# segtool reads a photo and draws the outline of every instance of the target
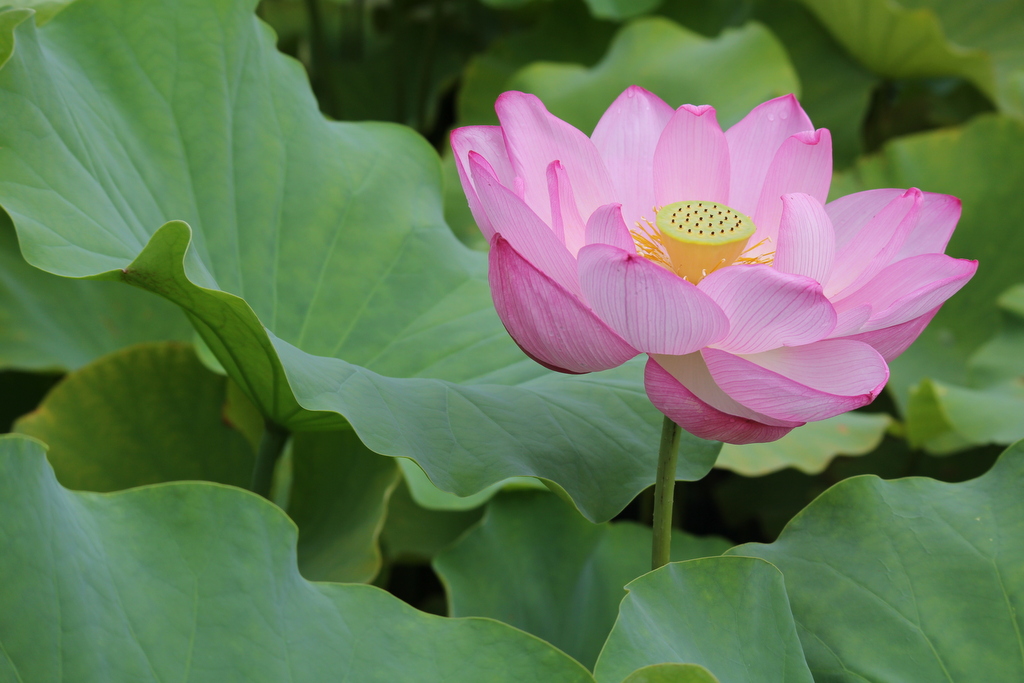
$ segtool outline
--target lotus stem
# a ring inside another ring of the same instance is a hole
[[[253,471],[250,490],[257,494],[269,499],[272,485],[275,466],[281,455],[289,436],[288,430],[266,419],[264,432],[260,442]]]
[[[654,495],[652,562],[652,569],[656,569],[668,563],[670,558],[672,523],[673,517],[672,509],[673,505],[676,467],[681,430],[670,418],[664,417]]]

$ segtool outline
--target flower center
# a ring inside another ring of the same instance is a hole
[[[743,254],[749,239],[755,232],[755,225],[750,218],[722,204],[708,201],[691,201],[675,202],[656,210],[655,224],[645,219],[646,227],[637,222],[633,235],[640,253],[695,284],[708,274],[736,262],[751,263],[771,263],[770,258],[743,258]]]

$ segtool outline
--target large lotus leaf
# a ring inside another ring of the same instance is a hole
[[[1024,3],[1019,0],[979,3],[948,0],[802,0],[821,20],[853,55],[879,74],[895,78],[956,75],[968,78],[993,99],[1002,109],[1019,117],[1024,116],[1024,40]]]
[[[395,461],[370,452],[352,431],[295,433],[292,445],[292,480],[287,509],[289,515],[299,527],[298,560],[303,577],[318,581],[363,582],[372,580],[381,568],[382,557],[378,542],[384,523],[389,500],[401,477]]]
[[[891,364],[890,388],[909,422],[908,430],[918,435],[920,443],[941,435],[914,423],[915,411],[907,409],[913,387],[927,377],[948,385],[970,387],[968,359],[980,346],[992,338],[1001,327],[997,299],[1008,287],[1021,281],[1019,262],[1013,255],[1024,252],[1024,232],[1014,228],[1015,217],[1024,216],[1024,194],[1019,190],[1024,183],[1024,124],[999,115],[982,115],[960,128],[935,131],[897,139],[886,145],[882,154],[864,159],[849,173],[836,175],[832,196],[878,187],[914,187],[958,196],[963,201],[963,215],[946,252],[954,256],[979,260],[979,270],[972,280],[946,304],[914,345]]]
[[[967,483],[949,484],[925,478],[911,478],[887,482],[872,476],[851,478],[834,486],[792,520],[776,542],[770,545],[749,544],[730,550],[730,554],[760,556],[781,569],[807,658],[817,681],[1024,681],[1024,511],[1019,494],[1024,486],[1024,446],[1018,444],[1008,449],[989,473]]]
[[[0,14],[6,62],[0,72],[0,199],[16,224],[27,261],[64,276],[122,280],[162,295],[182,306],[214,356],[266,416],[293,430],[353,429],[374,452],[414,458],[440,489],[466,496],[514,475],[553,479],[594,519],[609,519],[653,480],[660,416],[645,399],[638,361],[606,373],[570,378],[545,371],[523,356],[502,328],[489,300],[484,256],[459,245],[442,221],[437,157],[422,139],[398,125],[330,123],[319,115],[299,64],[273,51],[272,34],[251,13],[252,0],[78,0],[37,30],[24,9]],[[719,446],[691,439],[679,478],[699,478],[710,468]]]
[[[795,468],[809,474],[815,474],[824,470],[836,455],[863,455],[874,450],[881,441],[892,420],[888,415],[877,413],[851,412],[817,422],[812,422],[794,430],[776,442],[742,445],[724,444],[715,467],[728,469],[746,476],[759,476],[789,467]]]
[[[48,444],[48,457],[61,484],[71,489],[104,492],[179,480],[204,480],[248,488],[251,480],[255,454],[249,422],[254,410],[248,400],[232,391],[231,381],[204,368],[189,346],[177,343],[141,344],[103,357],[68,376],[51,391],[36,410],[19,420],[14,429]],[[351,431],[296,434],[292,446],[288,512],[301,529],[298,557],[303,575],[310,579],[359,582],[371,580],[382,565],[378,542],[388,498],[399,477],[394,460],[369,452]]]
[[[191,328],[179,309],[169,303],[140,291],[110,283],[71,280],[57,277],[29,265],[22,257],[10,219],[0,210],[0,367],[30,370],[70,370],[78,368],[98,357],[135,343],[168,339],[189,339],[192,334]]]
[[[643,667],[635,671],[625,678],[621,683],[719,683],[718,679],[704,668],[698,665],[688,664],[662,663]]]
[[[721,681],[743,681],[747,683],[811,683],[812,678],[806,664],[781,573],[772,565],[757,558],[739,557],[717,557],[669,564],[630,583],[617,620],[597,663],[595,675],[599,683],[616,683],[634,669],[647,665],[670,662],[701,665]]]
[[[522,69],[509,81],[508,88],[534,93],[542,99],[550,111],[588,133],[593,129],[603,112],[626,87],[636,84],[655,92],[673,106],[689,103],[710,103],[716,107],[722,126],[734,124],[760,102],[788,93],[799,93],[799,82],[782,45],[764,26],[753,22],[737,29],[728,29],[715,39],[708,39],[665,18],[652,17],[635,20],[619,31],[602,61],[592,68],[577,64],[536,63]]]
[[[138,345],[110,354],[68,375],[48,393],[38,408],[15,423],[15,431],[34,437],[49,445],[48,457],[62,485],[71,489],[104,492],[169,481],[197,479],[244,487],[249,485],[255,458],[251,443],[223,417],[228,380],[205,369],[189,346],[173,342]]]
[[[39,443],[23,437],[0,438],[0,602],[0,679],[29,682],[59,680],[117,682],[184,680],[200,682],[359,681],[593,681],[584,668],[546,643],[505,625],[486,619],[449,619],[421,613],[375,587],[307,582],[296,570],[296,528],[279,509],[258,496],[224,485],[198,482],[156,485],[112,494],[73,493],[58,486]]]
[[[502,493],[491,501],[480,525],[434,559],[434,568],[447,587],[451,615],[456,616],[488,616],[516,626],[548,641],[591,668],[614,622],[625,585],[650,569],[651,528],[630,522],[595,525],[585,520],[571,507],[549,492]],[[678,560],[722,554],[731,544],[717,537],[697,538],[677,531],[673,533],[672,558]]]

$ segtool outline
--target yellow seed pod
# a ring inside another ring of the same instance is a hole
[[[707,274],[721,267],[731,265],[742,253],[749,239],[755,233],[755,225],[749,217],[721,204],[708,201],[684,201],[666,205],[657,212],[656,225],[662,237],[661,241],[670,258],[673,270],[679,275],[694,283],[698,282]]]

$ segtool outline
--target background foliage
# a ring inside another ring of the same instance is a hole
[[[940,0],[261,0],[23,0],[0,14],[0,414],[9,435],[0,439],[0,680],[323,680],[344,671],[355,680],[525,680],[607,681],[1014,680],[1023,676],[1024,454],[1010,444],[1024,437],[1024,231],[1024,1],[965,3]],[[965,212],[947,252],[981,261],[978,273],[897,362],[886,394],[862,410],[796,430],[779,442],[739,447],[685,440],[676,503],[676,563],[645,575],[659,414],[646,403],[638,365],[576,378],[549,373],[522,356],[490,308],[483,243],[462,195],[446,136],[453,126],[494,122],[493,101],[505,89],[529,90],[587,134],[610,101],[631,82],[651,89],[671,103],[712,103],[727,126],[760,101],[792,91],[835,142],[833,197],[868,188],[916,186],[961,197]],[[294,431],[275,473],[272,504],[245,491],[266,418]]]

